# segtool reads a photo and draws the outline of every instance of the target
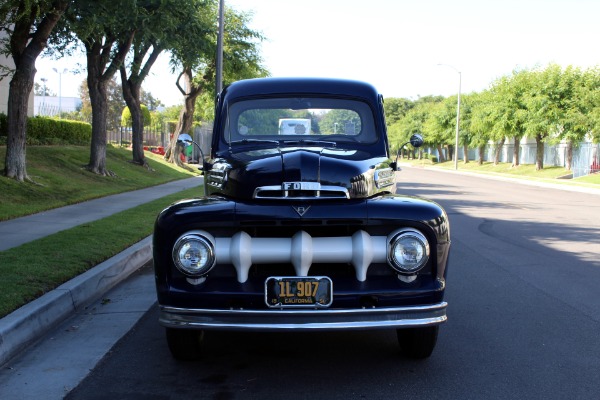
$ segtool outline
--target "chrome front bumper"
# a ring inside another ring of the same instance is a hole
[[[447,302],[442,302],[434,305],[385,308],[355,309],[332,309],[318,310],[310,309],[231,310],[191,309],[160,306],[159,323],[169,328],[194,329],[233,330],[276,331],[293,330],[356,330],[421,327],[441,324],[447,320],[446,312]]]

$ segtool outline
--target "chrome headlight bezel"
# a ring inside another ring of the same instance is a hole
[[[405,275],[415,275],[427,265],[430,254],[430,247],[427,238],[418,230],[411,228],[405,228],[393,233],[388,237],[387,260],[389,265],[400,274]],[[410,257],[414,257],[416,261],[407,263],[406,261],[399,257],[399,252],[402,252],[403,246],[411,251]]]
[[[214,239],[210,235],[205,232],[188,232],[177,239],[173,247],[172,254],[172,259],[177,270],[187,276],[196,278],[206,276],[215,265],[216,263]],[[197,262],[190,257],[189,251],[195,247],[196,253],[191,256],[199,255],[196,258]]]

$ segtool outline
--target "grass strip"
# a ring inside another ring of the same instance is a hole
[[[588,175],[584,177],[573,179],[558,179],[564,177],[569,176],[573,172],[563,167],[553,166],[547,166],[537,172],[535,165],[529,164],[523,164],[513,168],[512,163],[499,163],[495,165],[491,162],[485,162],[481,165],[477,162],[471,161],[465,164],[462,160],[459,160],[457,167],[458,172],[469,172],[499,176],[558,184],[573,186],[588,187],[599,187],[600,183],[600,173]],[[429,168],[439,168],[449,170],[454,170],[454,161],[447,161],[440,163],[433,163],[430,159],[414,160],[401,159],[400,164],[409,164],[413,166],[421,166]]]
[[[144,152],[149,168],[136,165],[131,162],[132,154],[130,150],[111,146],[107,146],[106,161],[107,168],[116,176],[101,176],[88,171],[83,167],[89,161],[89,148],[78,146],[27,146],[27,172],[35,183],[20,183],[4,177],[0,177],[0,221],[14,218],[110,195],[149,187],[184,178],[197,176],[198,172],[192,168],[182,169],[166,162],[163,157],[149,152]],[[0,147],[0,164],[4,165],[6,147]]]
[[[150,202],[103,219],[78,226],[0,253],[0,318],[48,292],[65,282],[86,271],[152,234],[154,223],[158,213],[168,205],[180,199],[196,197],[200,194],[199,188],[193,188]]]

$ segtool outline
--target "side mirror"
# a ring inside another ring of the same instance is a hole
[[[395,162],[393,164],[396,166],[391,168],[397,171],[400,170],[399,165],[398,167],[398,162],[400,155],[400,153],[403,147],[410,143],[412,146],[416,148],[420,147],[424,144],[424,140],[421,134],[413,134],[410,138],[409,142],[407,142],[401,145],[398,149],[396,156]]]
[[[409,141],[412,146],[416,148],[420,147],[424,144],[424,140],[421,134],[414,134],[410,137],[410,141]]]
[[[188,134],[187,133],[183,133],[179,135],[177,142],[182,144],[186,147],[192,145],[193,141],[192,137]]]

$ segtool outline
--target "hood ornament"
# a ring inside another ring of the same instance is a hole
[[[303,217],[310,208],[312,206],[292,206],[295,211],[297,212],[300,217]]]

